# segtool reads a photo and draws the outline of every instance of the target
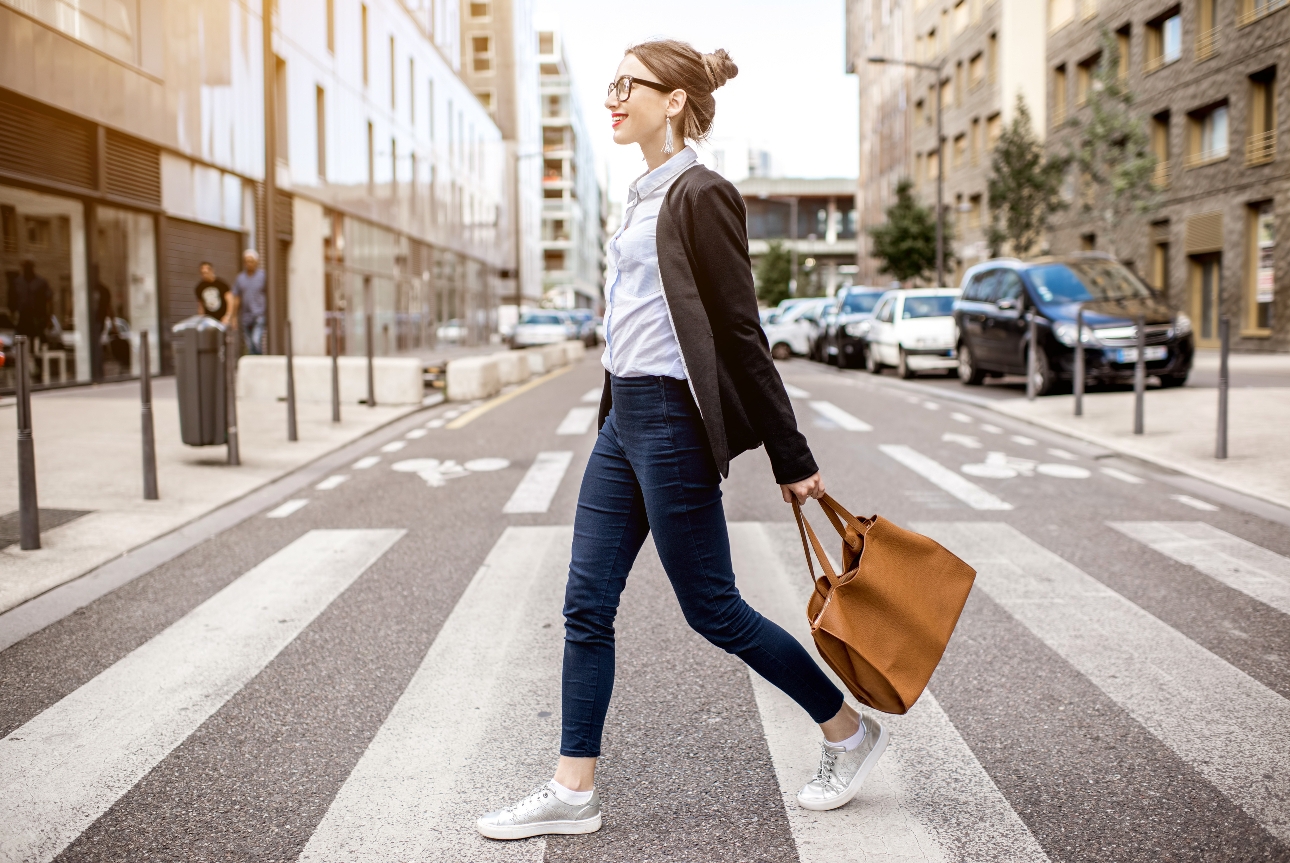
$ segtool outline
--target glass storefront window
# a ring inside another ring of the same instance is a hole
[[[1271,202],[1261,205],[1256,216],[1256,235],[1255,239],[1256,251],[1255,296],[1255,326],[1261,329],[1271,329],[1273,320],[1273,310],[1275,275],[1275,215]]]
[[[89,382],[92,372],[88,335],[90,314],[86,272],[84,208],[81,201],[0,185],[0,269],[4,275],[3,305],[0,309],[0,338],[9,349],[15,335],[26,335],[30,339],[33,383]],[[0,386],[13,387],[12,372],[7,363]]]
[[[95,360],[99,367],[99,378],[137,376],[140,372],[140,332],[149,332],[152,373],[160,373],[161,354],[157,315],[157,292],[154,220],[151,215],[110,207],[98,207],[96,213],[96,241],[95,246],[97,282],[92,291],[91,345],[98,344]]]

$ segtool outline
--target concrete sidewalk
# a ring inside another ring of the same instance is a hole
[[[42,534],[42,550],[21,552],[16,543],[0,550],[0,611],[7,610],[164,534],[402,416],[421,409],[420,405],[364,407],[345,404],[341,423],[330,422],[330,404],[298,404],[298,442],[286,441],[286,404],[269,401],[240,401],[239,408],[241,467],[227,466],[225,446],[196,448],[181,444],[174,377],[154,380],[154,413],[160,501],[142,500],[139,384],[135,382],[41,392],[31,398],[40,509],[81,510],[89,513]],[[0,513],[17,510],[16,437],[15,406],[11,398],[0,412]]]

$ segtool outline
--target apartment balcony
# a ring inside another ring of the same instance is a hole
[[[1165,189],[1170,185],[1171,173],[1171,162],[1167,160],[1160,160],[1157,163],[1152,176],[1151,183],[1158,189]]]
[[[1219,44],[1219,32],[1218,28],[1213,28],[1204,32],[1198,34],[1195,41],[1195,55],[1197,61],[1201,61],[1211,58],[1217,53]]]
[[[1249,137],[1246,143],[1246,165],[1251,166],[1265,164],[1274,160],[1276,155],[1276,130],[1271,130]]]
[[[1227,148],[1219,150],[1213,150],[1199,151],[1188,155],[1185,160],[1184,165],[1187,169],[1197,168],[1217,162],[1225,159],[1229,156]]]
[[[1290,0],[1271,0],[1261,3],[1257,0],[1245,0],[1246,8],[1239,14],[1237,22],[1238,26],[1245,26],[1251,24],[1272,13],[1290,6]]]

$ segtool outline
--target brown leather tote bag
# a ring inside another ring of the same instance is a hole
[[[959,618],[975,578],[975,570],[933,540],[900,527],[877,515],[859,520],[826,494],[818,502],[842,539],[842,574],[836,574],[815,533],[796,502],[794,512],[815,587],[808,603],[807,614],[818,652],[860,702],[885,713],[905,714],[921,694],[939,662]],[[812,561],[812,547],[824,573],[817,577]]]

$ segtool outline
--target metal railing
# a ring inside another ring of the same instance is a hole
[[[1250,136],[1246,142],[1246,164],[1250,166],[1264,164],[1272,161],[1276,155],[1276,130],[1269,130],[1262,133]]]
[[[1204,32],[1197,34],[1195,42],[1195,48],[1196,60],[1201,61],[1208,59],[1217,53],[1219,42],[1219,28],[1212,28]]]
[[[1080,0],[1079,6],[1081,17],[1086,20],[1096,16],[1098,12],[1099,0]]]
[[[1290,0],[1270,0],[1264,3],[1260,3],[1256,0],[1247,0],[1248,6],[1239,14],[1237,22],[1239,26],[1246,26],[1276,11],[1290,6]]]
[[[1212,150],[1200,151],[1188,155],[1185,161],[1185,167],[1190,168],[1198,167],[1212,163],[1227,158],[1228,154],[1228,149],[1214,149]]]
[[[1165,65],[1165,55],[1161,54],[1156,56],[1147,58],[1144,64],[1144,72],[1149,74],[1158,70]]]
[[[1158,161],[1152,175],[1152,183],[1156,188],[1163,189],[1169,186],[1171,178],[1171,162],[1167,160]]]

